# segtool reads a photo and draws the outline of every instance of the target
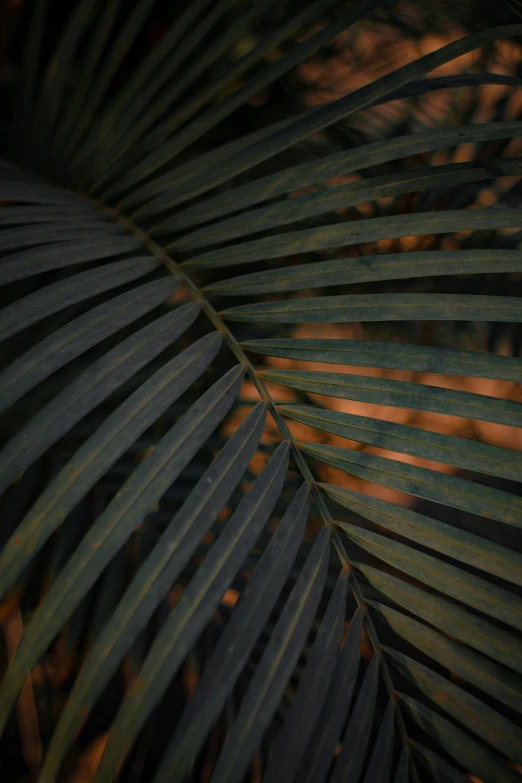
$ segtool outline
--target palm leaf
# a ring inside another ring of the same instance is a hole
[[[477,126],[461,126],[458,130],[444,128],[372,143],[353,150],[340,152],[285,169],[273,175],[257,179],[253,182],[235,188],[228,192],[205,200],[164,221],[152,229],[154,234],[162,235],[250,207],[261,202],[337,176],[341,173],[345,175],[372,166],[418,154],[456,145],[517,136],[522,132],[522,123],[518,122],[486,123]],[[175,170],[179,175],[184,170],[180,168]],[[184,175],[187,179],[193,167]]]
[[[465,646],[457,643],[411,618],[384,605],[372,603],[375,608],[398,634],[434,660],[444,664],[455,674],[516,711],[520,712],[522,681],[504,668],[471,650]]]
[[[120,762],[132,740],[161,696],[164,684],[170,680],[203,626],[257,538],[272,510],[283,485],[288,459],[288,446],[282,443],[248,493],[241,502],[215,547],[210,554],[205,569],[200,570],[181,600],[175,612],[158,635],[140,671],[138,685],[129,692],[115,721],[111,740],[97,774],[100,780],[111,779],[114,769]],[[322,545],[323,579],[326,564]],[[317,563],[311,574],[317,579]],[[289,601],[287,610],[294,609]]]
[[[104,266],[102,270],[97,269],[79,274],[48,286],[24,297],[3,310],[1,318],[2,338],[6,339],[27,327],[60,310],[145,275],[155,269],[158,265],[155,259],[139,258],[117,262]],[[165,295],[173,291],[174,286],[167,287],[162,280],[162,293]]]
[[[391,759],[393,751],[394,723],[394,712],[393,705],[390,703],[387,708],[378,733],[374,748],[374,755],[370,762],[364,779],[364,783],[370,783],[370,781],[376,781],[376,783],[382,783],[390,778]]]
[[[379,681],[379,660],[377,656],[373,656],[363,681],[344,734],[341,751],[337,757],[331,779],[337,783],[351,779],[358,780],[362,768],[369,739],[370,728],[373,722]]]
[[[219,341],[212,335],[192,346],[154,375],[125,401],[83,445],[39,498],[21,524],[12,550],[8,545],[2,554],[4,578],[9,579],[12,555],[15,562],[27,558],[27,550],[31,553],[40,546],[60,522],[65,511],[74,507],[103,474],[142,432],[198,377],[218,350]],[[23,568],[23,563],[12,567]],[[26,543],[25,552],[22,543]]]
[[[488,273],[491,269],[491,261],[495,261],[499,272],[517,272],[521,267],[522,257],[517,250],[480,250],[473,250],[417,252],[396,254],[392,253],[382,256],[369,256],[301,265],[290,268],[244,275],[207,286],[206,293],[234,296],[250,295],[260,293],[284,293],[288,291],[392,279],[458,274],[473,274]],[[328,307],[342,301],[338,299],[331,302],[325,302],[325,315]],[[341,313],[337,310],[336,320],[341,320]],[[313,318],[312,313],[307,313],[307,321]],[[265,310],[260,315],[267,315]]]
[[[112,673],[107,660],[106,650],[110,648],[114,669],[122,655],[146,624],[157,605],[190,557],[202,537],[212,524],[220,509],[225,504],[241,476],[245,463],[256,448],[264,421],[264,405],[260,405],[240,427],[198,483],[161,538],[103,629],[84,666],[82,676],[78,680],[61,722],[55,733],[44,774],[56,771],[70,740],[81,725],[82,717],[92,706]]]
[[[344,643],[342,652],[338,657],[332,679],[324,698],[324,704],[317,716],[317,725],[309,747],[304,749],[304,757],[298,774],[303,774],[302,779],[308,781],[315,780],[319,781],[324,780],[330,766],[341,731],[350,707],[353,692],[358,670],[361,641],[362,617],[360,611],[354,616]]]
[[[477,772],[486,783],[492,783],[498,781],[515,783],[518,779],[518,775],[504,765],[498,757],[481,744],[459,729],[455,725],[410,697],[402,695],[402,700],[413,717],[425,731],[433,737],[444,737],[444,747],[454,758],[463,763],[469,769]]]
[[[420,743],[414,742],[413,746],[416,751],[421,763],[429,772],[437,783],[448,783],[449,780],[452,783],[465,783],[469,778],[458,771],[450,764],[438,756]]]
[[[508,632],[503,628],[480,617],[464,609],[458,605],[397,578],[364,564],[358,564],[358,568],[366,576],[370,583],[385,595],[408,611],[425,620],[447,634],[479,651],[483,652],[494,660],[501,662],[515,671],[522,673],[522,646],[518,637]]]
[[[223,320],[286,323],[329,323],[386,321],[433,320],[518,322],[522,314],[522,302],[520,298],[510,297],[440,294],[434,302],[431,295],[415,294],[375,294],[355,296],[350,295],[323,297],[314,297],[309,300],[266,302],[232,308],[221,312]],[[481,225],[487,226],[487,221]]]
[[[0,700],[4,708],[0,721],[10,707],[27,671],[31,668],[105,567],[183,468],[204,441],[226,414],[237,394],[241,375],[234,369],[219,381],[190,409],[160,442],[154,451],[129,479],[120,492],[102,513],[60,574],[32,621],[11,665],[3,687]]]
[[[419,345],[401,344],[399,352],[395,343],[386,343],[375,341],[292,338],[243,341],[242,345],[247,351],[264,355],[310,362],[322,362],[352,366],[376,367],[387,369],[402,369],[447,374],[460,375],[511,381],[518,381],[522,373],[522,362],[514,357],[489,354],[476,351],[453,350],[445,348]]]
[[[356,476],[414,495],[438,502],[473,513],[479,513],[488,518],[519,527],[522,523],[521,510],[522,500],[510,493],[475,484],[466,480],[394,460],[352,450],[326,446],[312,443],[301,443],[300,447],[307,454],[327,464]]]
[[[206,183],[188,191],[183,199],[200,194],[228,179],[233,175],[259,164],[290,147],[308,136],[349,115],[365,108],[379,98],[388,95],[414,79],[459,56],[504,35],[510,37],[522,32],[522,26],[513,25],[503,28],[499,27],[492,31],[474,34],[446,46],[385,76],[326,107],[298,120],[274,137],[237,157],[231,171],[215,173],[210,166]],[[155,173],[160,166],[165,164],[183,149],[186,140],[175,138],[144,160],[122,183],[124,189]],[[136,197],[142,199],[149,198],[166,187],[169,178],[168,174],[157,178],[149,185],[137,189]],[[141,218],[154,213],[159,207],[163,210],[179,202],[169,198],[152,200],[146,210],[137,213]],[[191,130],[191,140],[198,137],[191,126],[186,126],[185,135]],[[200,135],[206,127],[200,120],[198,131]],[[115,193],[108,193],[107,197],[114,197]]]
[[[3,467],[0,477],[0,486],[7,486],[64,433],[142,367],[174,341],[189,325],[195,313],[192,307],[182,312],[174,311],[159,319],[160,323],[155,322],[143,328],[110,351],[103,357],[95,362],[27,423],[23,438],[15,437],[6,444],[2,452],[1,463]],[[207,349],[209,341],[217,349],[220,337],[212,334],[203,346]]]
[[[64,240],[58,244],[53,243],[40,246],[36,248],[11,254],[3,259],[2,270],[0,277],[0,285],[5,285],[39,273],[65,268],[74,265],[117,256],[139,247],[139,242],[136,238],[127,236],[119,236],[112,238],[110,234],[106,239],[99,239],[93,238],[91,233],[91,239]]]
[[[26,392],[62,366],[115,332],[136,320],[162,303],[167,295],[173,293],[177,282],[162,278],[133,289],[93,308],[56,331],[15,361],[2,373],[1,386],[1,407],[3,411]],[[67,279],[64,284],[60,283],[53,289],[52,308],[63,306],[64,296],[69,295],[65,302],[71,304],[83,300],[86,296],[107,290],[140,276],[157,265],[148,258],[147,261],[116,262],[116,268],[110,264],[101,271],[77,275],[80,281]],[[16,319],[16,327],[21,329],[28,325],[27,320],[33,321],[34,309],[30,309],[22,326]],[[47,290],[43,289],[45,305],[49,302]],[[197,314],[197,306],[192,308]]]
[[[327,531],[323,530],[317,540],[305,563],[273,632],[225,745],[214,774],[216,781],[240,779],[252,753],[280,698],[286,683],[294,667],[320,598],[322,585],[326,570],[329,545]],[[344,608],[343,591],[339,590],[332,598],[331,611],[326,613],[326,633],[330,631],[329,625],[333,622],[339,624]]]
[[[223,242],[291,223],[359,204],[405,193],[449,185],[453,187],[466,182],[487,180],[493,172],[509,175],[521,173],[522,163],[500,159],[489,161],[482,169],[475,162],[466,163],[416,170],[407,177],[404,173],[365,179],[361,182],[331,188],[258,209],[189,234],[170,244],[178,252]]]
[[[424,516],[410,509],[400,507],[382,500],[327,484],[322,484],[324,491],[338,503],[356,513],[393,533],[435,550],[449,557],[495,575],[504,580],[520,585],[522,576],[519,569],[522,562],[519,554],[508,549],[439,521]]]
[[[307,487],[303,486],[296,494],[258,564],[243,593],[242,600],[214,651],[208,666],[186,709],[186,720],[182,721],[157,773],[157,783],[168,778],[172,768],[182,771],[188,766],[204,741],[206,733],[220,711],[240,671],[245,664],[260,633],[273,608],[295,556],[301,538],[293,532],[302,530],[307,517],[309,501]]]
[[[341,635],[345,608],[345,597],[347,589],[346,573],[341,575],[331,598],[316,637],[300,681],[299,686],[285,720],[285,724],[278,738],[265,774],[266,780],[279,778],[283,780],[294,775],[299,766],[312,730],[313,731],[318,709],[322,706],[335,664]]]
[[[379,535],[365,530],[360,531],[353,526],[343,523],[342,528],[350,538],[371,553],[405,573],[443,593],[453,595],[458,591],[459,596],[467,605],[518,629],[522,626],[522,620],[519,616],[516,596],[509,592],[450,564]]]
[[[453,390],[404,381],[399,381],[366,376],[309,371],[276,370],[260,372],[262,379],[308,392],[338,398],[424,411],[429,411],[516,426],[520,426],[522,411],[520,403],[479,394]]]
[[[0,723],[7,744],[19,729],[10,717],[28,674],[62,651],[68,685],[57,714],[38,707],[49,736],[39,781],[50,783],[70,773],[68,758],[101,704],[111,731],[94,779],[166,780],[202,773],[214,782],[241,783],[253,762],[260,780],[380,782],[461,779],[469,772],[487,783],[516,780],[513,764],[522,760],[519,728],[522,661],[520,600],[522,561],[517,549],[493,540],[522,526],[522,504],[517,492],[522,463],[517,449],[364,415],[329,410],[334,399],[485,422],[490,427],[522,427],[516,384],[522,379],[520,358],[438,345],[296,336],[293,326],[331,324],[428,322],[519,324],[522,310],[515,277],[521,270],[519,211],[509,195],[494,207],[471,209],[469,199],[435,211],[414,196],[404,211],[393,198],[424,191],[462,196],[522,174],[519,159],[506,157],[502,142],[522,135],[518,120],[456,125],[340,149],[329,128],[362,110],[434,91],[486,85],[520,86],[517,78],[487,72],[424,77],[459,56],[522,33],[522,24],[492,28],[460,38],[328,104],[299,115],[281,116],[228,139],[241,106],[363,20],[380,5],[372,0],[345,10],[331,0],[308,1],[297,13],[292,3],[195,0],[182,5],[163,38],[141,60],[138,53],[155,0],[140,0],[129,12],[120,1],[77,0],[54,47],[47,47],[47,3],[37,2],[29,29],[6,161],[0,161],[0,255],[2,354],[0,402],[5,421],[0,461],[0,486],[6,519],[0,553],[0,618],[21,600],[25,631],[0,685]],[[376,485],[421,497],[479,520],[468,527],[346,488],[337,478],[320,481],[325,465]],[[356,373],[354,367],[488,379],[498,384],[495,397],[479,382],[473,387]],[[405,159],[463,145],[475,149],[475,160],[412,168]],[[432,235],[432,249],[385,253],[365,242]],[[362,220],[334,213],[385,198],[393,205]],[[391,451],[450,466],[452,474],[391,458]],[[173,722],[172,697],[185,687],[188,695]],[[329,178],[356,173],[353,183],[325,188]],[[272,383],[299,404],[275,404]],[[294,436],[298,424],[316,433],[316,440]],[[470,238],[455,248],[452,234],[465,231]],[[475,473],[491,476],[492,487],[475,480]],[[303,405],[310,393],[328,402]],[[302,34],[321,15],[323,24]],[[117,677],[126,685],[114,696]]]
[[[418,428],[375,419],[330,411],[309,406],[280,406],[279,411],[291,419],[352,440],[392,451],[409,454],[442,463],[454,465],[460,468],[492,475],[497,475],[516,481],[522,470],[522,457],[519,453],[453,436],[447,436]]]
[[[491,745],[516,761],[521,758],[521,735],[518,727],[478,699],[434,672],[429,668],[393,650],[386,648],[394,667],[405,676],[411,679],[428,698]]]

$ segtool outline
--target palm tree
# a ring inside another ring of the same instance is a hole
[[[283,1],[191,0],[156,45],[141,56],[144,28],[156,1],[78,0],[49,54],[46,0],[37,0],[31,21],[6,160],[1,160],[2,405],[5,426],[0,469],[3,508],[0,591],[6,655],[0,695],[0,722],[9,774],[14,781],[22,761],[40,783],[72,779],[74,764],[89,747],[97,753],[95,783],[113,780],[240,782],[247,779],[317,783],[447,780],[516,781],[522,759],[521,704],[522,555],[504,543],[522,526],[522,456],[514,450],[380,418],[336,411],[323,402],[326,397],[522,427],[522,405],[514,399],[378,376],[369,367],[521,383],[522,362],[514,356],[413,343],[297,336],[295,325],[450,322],[519,323],[522,306],[512,287],[501,295],[469,293],[475,279],[491,281],[522,271],[518,234],[500,235],[498,229],[520,229],[521,212],[513,207],[422,209],[355,219],[337,211],[386,197],[487,182],[522,173],[520,158],[503,156],[422,168],[400,165],[412,155],[521,137],[522,121],[459,124],[326,151],[316,135],[368,107],[434,90],[493,83],[517,86],[517,79],[488,72],[423,78],[437,68],[471,51],[522,33],[520,24],[481,30],[424,55],[331,103],[303,112],[287,112],[240,133],[240,107],[378,8],[372,0],[355,5],[319,0],[299,6]],[[331,251],[395,237],[446,236],[457,231],[475,232],[464,247],[341,256]],[[439,504],[440,521],[405,505],[346,488],[344,474]],[[459,293],[414,288],[410,281],[461,276]],[[401,454],[472,472],[472,478],[402,461]],[[233,45],[258,28],[264,33],[234,59]],[[363,171],[358,182],[315,188],[336,176]],[[296,41],[296,34],[319,17],[326,20],[312,35]],[[473,515],[469,530],[450,515],[453,509]],[[380,447],[384,456],[353,448],[353,442]],[[338,435],[335,447],[317,433]]]

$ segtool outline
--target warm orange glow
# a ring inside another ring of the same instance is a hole
[[[228,589],[221,600],[222,604],[230,608],[234,607],[239,599],[239,595],[238,591],[232,589]]]

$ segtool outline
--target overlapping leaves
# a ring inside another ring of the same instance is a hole
[[[522,302],[517,296],[411,293],[337,293],[326,297],[324,289],[371,282],[522,272],[519,247],[492,246],[316,260],[306,255],[397,236],[520,228],[520,213],[511,207],[426,211],[345,222],[333,213],[340,208],[430,188],[449,188],[521,173],[519,160],[504,158],[387,173],[288,199],[293,192],[333,177],[458,144],[479,144],[521,136],[522,122],[492,122],[400,137],[329,155],[240,183],[233,180],[349,114],[407,92],[495,80],[490,74],[422,81],[435,67],[498,39],[522,34],[522,25],[486,30],[450,44],[325,107],[280,121],[203,153],[196,144],[241,104],[373,10],[374,1],[332,15],[317,33],[292,45],[293,34],[337,3],[318,0],[295,14],[290,2],[281,4],[282,23],[237,62],[222,62],[232,45],[271,13],[276,3],[192,2],[132,75],[125,75],[124,63],[155,3],[141,0],[123,21],[120,3],[79,0],[45,69],[40,69],[47,3],[36,2],[10,150],[19,165],[1,162],[0,226],[3,362],[0,396],[9,434],[0,453],[0,480],[9,516],[0,557],[2,607],[26,591],[28,622],[0,689],[0,726],[4,729],[24,683],[64,628],[70,646],[86,637],[81,662],[47,746],[40,781],[55,782],[72,744],[123,661],[130,660],[128,685],[111,720],[111,730],[95,781],[111,781],[148,725],[188,657],[204,649],[206,667],[153,767],[154,781],[182,780],[205,747],[213,725],[224,721],[227,736],[211,769],[213,782],[241,781],[258,752],[266,781],[378,781],[461,778],[463,769],[488,783],[517,780],[512,764],[522,762],[520,720],[522,659],[520,599],[521,555],[490,539],[488,524],[522,527],[522,501],[515,493],[391,458],[393,451],[514,482],[522,477],[520,453],[406,425],[305,405],[274,406],[266,381],[300,392],[522,427],[522,404],[475,393],[323,369],[253,369],[254,356],[352,366],[421,370],[520,383],[521,359],[417,345],[289,337],[285,326],[280,337],[267,325],[420,320],[520,322]],[[482,517],[481,535],[317,478],[316,465],[329,465],[356,477]],[[236,404],[245,374],[262,396],[225,442],[218,431]],[[201,640],[232,584],[241,597],[209,652]],[[252,472],[268,410],[284,441]],[[346,440],[346,447],[294,440],[293,420]],[[38,561],[48,565],[37,603],[26,589]],[[291,44],[281,57],[253,74],[267,53],[286,40]],[[348,440],[380,448],[385,456],[354,451]],[[130,579],[124,573],[129,551],[138,563]],[[66,75],[74,63],[80,75],[72,91]],[[305,535],[308,522],[320,519],[322,533]],[[229,268],[255,262],[263,268],[232,273]],[[301,262],[288,268],[280,258],[300,253]],[[164,507],[162,529],[153,528]]]

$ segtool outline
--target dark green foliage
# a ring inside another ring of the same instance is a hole
[[[522,34],[522,25],[485,26],[304,114],[244,108],[272,85],[278,104],[300,62],[327,54],[335,37],[392,14],[388,3],[274,0],[195,0],[166,8],[159,1],[78,0],[54,28],[56,10],[37,0],[25,36],[26,50],[5,160],[0,161],[0,409],[3,414],[0,459],[3,522],[0,534],[0,615],[6,643],[0,657],[0,746],[9,783],[25,769],[41,783],[69,780],[87,757],[93,783],[154,781],[392,783],[465,779],[471,773],[487,783],[519,780],[514,764],[522,764],[522,554],[522,455],[508,443],[479,442],[464,431],[393,418],[397,410],[502,428],[522,428],[518,326],[522,320],[520,214],[516,188],[492,207],[474,208],[472,195],[522,173],[521,160],[504,154],[506,143],[522,136],[522,122],[497,115],[492,121],[460,123],[360,144],[336,141],[346,118],[399,99],[412,101],[430,92],[497,85],[519,90],[518,78],[486,71],[426,78],[433,70],[473,51]],[[490,342],[510,334],[512,356],[424,338],[448,322],[451,335],[486,323]],[[389,248],[378,241],[433,236],[429,249]],[[156,13],[165,25],[164,36],[147,52],[147,26]],[[444,510],[437,520],[415,508],[418,497]],[[464,144],[474,148],[474,160],[454,162],[452,154]],[[380,339],[351,339],[355,322]],[[30,716],[39,731],[31,735],[42,760],[29,753]],[[14,639],[11,619],[24,624],[21,639]],[[328,179],[352,174],[358,180],[334,185]],[[444,166],[431,155],[450,149]],[[358,405],[381,406],[362,416]],[[371,217],[356,210],[369,201]]]

